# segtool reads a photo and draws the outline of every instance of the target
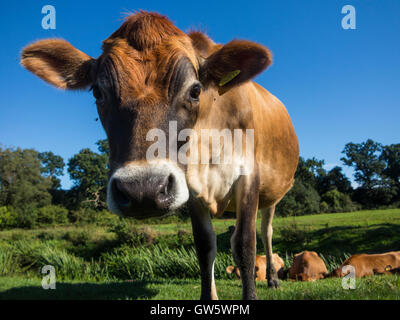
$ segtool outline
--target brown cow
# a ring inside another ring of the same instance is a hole
[[[266,257],[265,255],[259,256],[261,255],[257,255],[255,264],[256,280],[261,281],[266,281]],[[274,267],[277,272],[278,276],[279,279],[283,279],[284,269],[284,262],[281,257],[280,258],[278,254],[274,253],[273,256],[273,263]],[[240,271],[238,267],[230,266],[226,267],[226,272],[229,274],[235,273],[238,278],[240,278]]]
[[[201,299],[217,299],[213,273],[216,250],[216,238],[211,221],[210,212],[215,216],[221,215],[225,209],[236,210],[236,228],[231,240],[234,259],[241,271],[243,299],[257,299],[254,278],[256,247],[256,220],[258,208],[262,211],[262,235],[267,257],[267,276],[269,285],[275,287],[280,284],[272,262],[272,220],[276,205],[293,185],[299,152],[298,141],[289,116],[283,104],[273,95],[251,80],[271,64],[271,53],[262,45],[243,40],[235,40],[223,45],[217,44],[200,32],[183,33],[166,18],[156,13],[140,12],[128,17],[121,27],[103,42],[103,51],[100,57],[93,58],[80,51],[67,42],[59,39],[42,40],[29,45],[22,52],[20,64],[55,87],[72,90],[92,87],[100,119],[107,135],[110,149],[110,176],[108,185],[107,200],[110,210],[122,216],[141,218],[164,215],[187,204],[190,211],[195,245],[199,260],[202,282]],[[228,137],[238,137],[233,153]],[[210,136],[220,141],[222,130],[223,144],[210,143]],[[201,162],[193,161],[201,150]]]
[[[342,277],[348,274],[351,270],[343,270],[343,266],[344,267],[348,265],[355,267],[355,276],[360,278],[362,277],[371,276],[375,274],[393,274],[397,273],[400,267],[400,251],[396,252],[389,252],[381,254],[357,254],[350,257],[343,262],[341,266],[333,271],[329,276],[336,277]]]
[[[325,278],[328,274],[328,271],[324,262],[318,255],[315,251],[305,251],[294,255],[292,264],[289,270],[289,278],[293,280],[308,281],[312,281]]]

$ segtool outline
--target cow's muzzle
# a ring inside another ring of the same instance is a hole
[[[161,216],[181,206],[188,200],[189,194],[184,173],[178,166],[168,161],[159,161],[151,163],[139,164],[131,163],[118,169],[111,177],[108,186],[107,202],[110,210],[123,216],[129,216],[139,218],[143,218],[153,216]]]

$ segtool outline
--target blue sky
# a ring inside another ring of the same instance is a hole
[[[0,8],[2,15],[0,27],[3,44],[0,53],[0,143],[4,146],[17,146],[45,151],[50,150],[62,156],[66,161],[81,149],[87,147],[96,150],[95,141],[106,137],[101,124],[95,121],[97,116],[94,100],[89,92],[65,92],[51,87],[22,68],[18,63],[20,50],[27,44],[35,40],[52,37],[64,38],[81,50],[95,58],[101,54],[101,41],[107,38],[122,22],[124,12],[141,9],[159,12],[168,16],[182,31],[197,28],[204,30],[217,42],[224,43],[234,38],[253,40],[269,47],[274,55],[274,64],[255,80],[279,98],[287,106],[299,138],[301,155],[325,160],[328,168],[340,163],[341,152],[347,142],[360,142],[370,138],[385,144],[399,143],[400,97],[400,0],[321,0],[205,1],[102,1],[31,1],[1,1]],[[341,8],[348,3],[356,8],[357,30],[344,30],[341,26],[342,17]],[[52,4],[56,9],[56,30],[45,30],[41,28],[42,6]],[[68,189],[71,185],[67,173],[62,180],[63,187]],[[346,173],[350,176],[352,170],[346,169]]]

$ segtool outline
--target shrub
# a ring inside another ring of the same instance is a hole
[[[61,224],[68,223],[68,210],[63,207],[54,205],[50,205],[37,209],[37,221],[39,225],[46,224]]]
[[[22,228],[33,228],[37,226],[37,209],[33,206],[26,206],[22,208],[17,210],[17,225],[15,226]]]
[[[38,239],[46,241],[47,240],[54,240],[55,238],[54,234],[53,233],[45,232],[40,232],[37,236]],[[21,237],[20,239],[22,239]]]
[[[325,202],[328,206],[328,210],[324,212],[346,212],[355,211],[357,208],[348,195],[340,192],[336,189],[332,189],[324,194],[322,197],[323,202]]]
[[[121,219],[108,230],[115,233],[117,237],[117,242],[121,244],[126,244],[135,246],[153,244],[155,236],[155,232],[151,228],[146,226],[141,228],[137,227],[138,226],[131,225],[125,220]]]
[[[380,207],[389,205],[395,198],[396,188],[378,187],[370,189],[360,187],[355,190],[352,199],[358,203],[362,204],[363,208],[370,209],[378,208]]]
[[[183,245],[187,243],[191,244],[193,240],[193,235],[185,230],[178,230],[177,237],[177,242],[179,245]]]
[[[100,211],[89,208],[81,208],[81,209],[70,212],[70,218],[71,222],[74,222],[82,224],[87,224],[94,223],[98,225],[112,225],[118,221],[119,217],[107,210],[102,210]]]
[[[318,193],[315,188],[308,184],[304,184],[299,180],[295,180],[294,186],[292,188],[283,199],[279,202],[277,206],[276,211],[277,216],[285,216],[302,215],[318,213],[320,212],[320,197]]]
[[[2,229],[16,227],[18,221],[16,212],[14,211],[12,207],[8,207],[5,206],[1,207],[0,208],[0,229]]]
[[[326,213],[330,211],[329,205],[324,201],[323,200],[320,204],[320,210],[322,213]]]
[[[68,241],[72,243],[74,246],[85,245],[90,239],[89,233],[86,231],[82,231],[72,230],[74,231],[69,231],[64,235],[63,239]]]
[[[189,214],[187,213],[185,208],[179,211],[175,212],[163,217],[155,217],[138,220],[133,220],[131,221],[135,224],[168,224],[177,223],[175,224],[187,223],[190,218]]]

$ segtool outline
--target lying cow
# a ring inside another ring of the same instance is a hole
[[[325,278],[328,274],[328,271],[324,262],[318,255],[315,251],[305,251],[294,255],[293,259],[292,264],[289,270],[289,278],[293,280],[306,281],[312,281]]]
[[[266,281],[266,273],[267,265],[266,267],[267,260],[265,255],[259,256],[261,255],[257,255],[255,264],[256,280],[261,281]],[[284,262],[282,259],[278,254],[274,253],[273,256],[273,261],[274,267],[277,272],[279,278],[283,280],[284,270]],[[238,278],[240,278],[240,271],[238,267],[234,266],[228,266],[225,271],[229,274],[235,273]]]
[[[258,209],[262,214],[262,236],[268,261],[272,262],[272,221],[276,205],[292,187],[299,156],[299,145],[291,120],[286,109],[279,99],[251,80],[272,63],[272,55],[265,46],[245,40],[234,40],[224,45],[217,44],[201,32],[186,33],[180,30],[167,18],[159,14],[141,11],[128,17],[121,27],[103,42],[101,55],[97,58],[90,57],[63,39],[40,40],[25,47],[21,55],[21,64],[39,77],[58,88],[70,90],[80,90],[90,88],[96,101],[99,117],[107,135],[110,150],[107,201],[109,209],[120,216],[138,218],[161,217],[185,206],[189,207],[195,245],[201,272],[201,299],[217,299],[213,270],[217,247],[210,214],[220,216],[225,211],[236,211],[236,228],[231,240],[233,257],[241,272],[243,299],[257,299],[254,277],[256,250],[256,222]],[[268,285],[272,287],[280,286],[276,271],[272,266],[267,271]]]
[[[397,252],[389,252],[381,254],[356,254],[350,257],[343,262],[341,266],[333,271],[329,276],[336,277],[342,277],[350,273],[352,271],[348,270],[342,268],[348,265],[354,267],[355,271],[355,276],[360,278],[377,274],[392,274],[397,273],[400,267],[400,251]]]

